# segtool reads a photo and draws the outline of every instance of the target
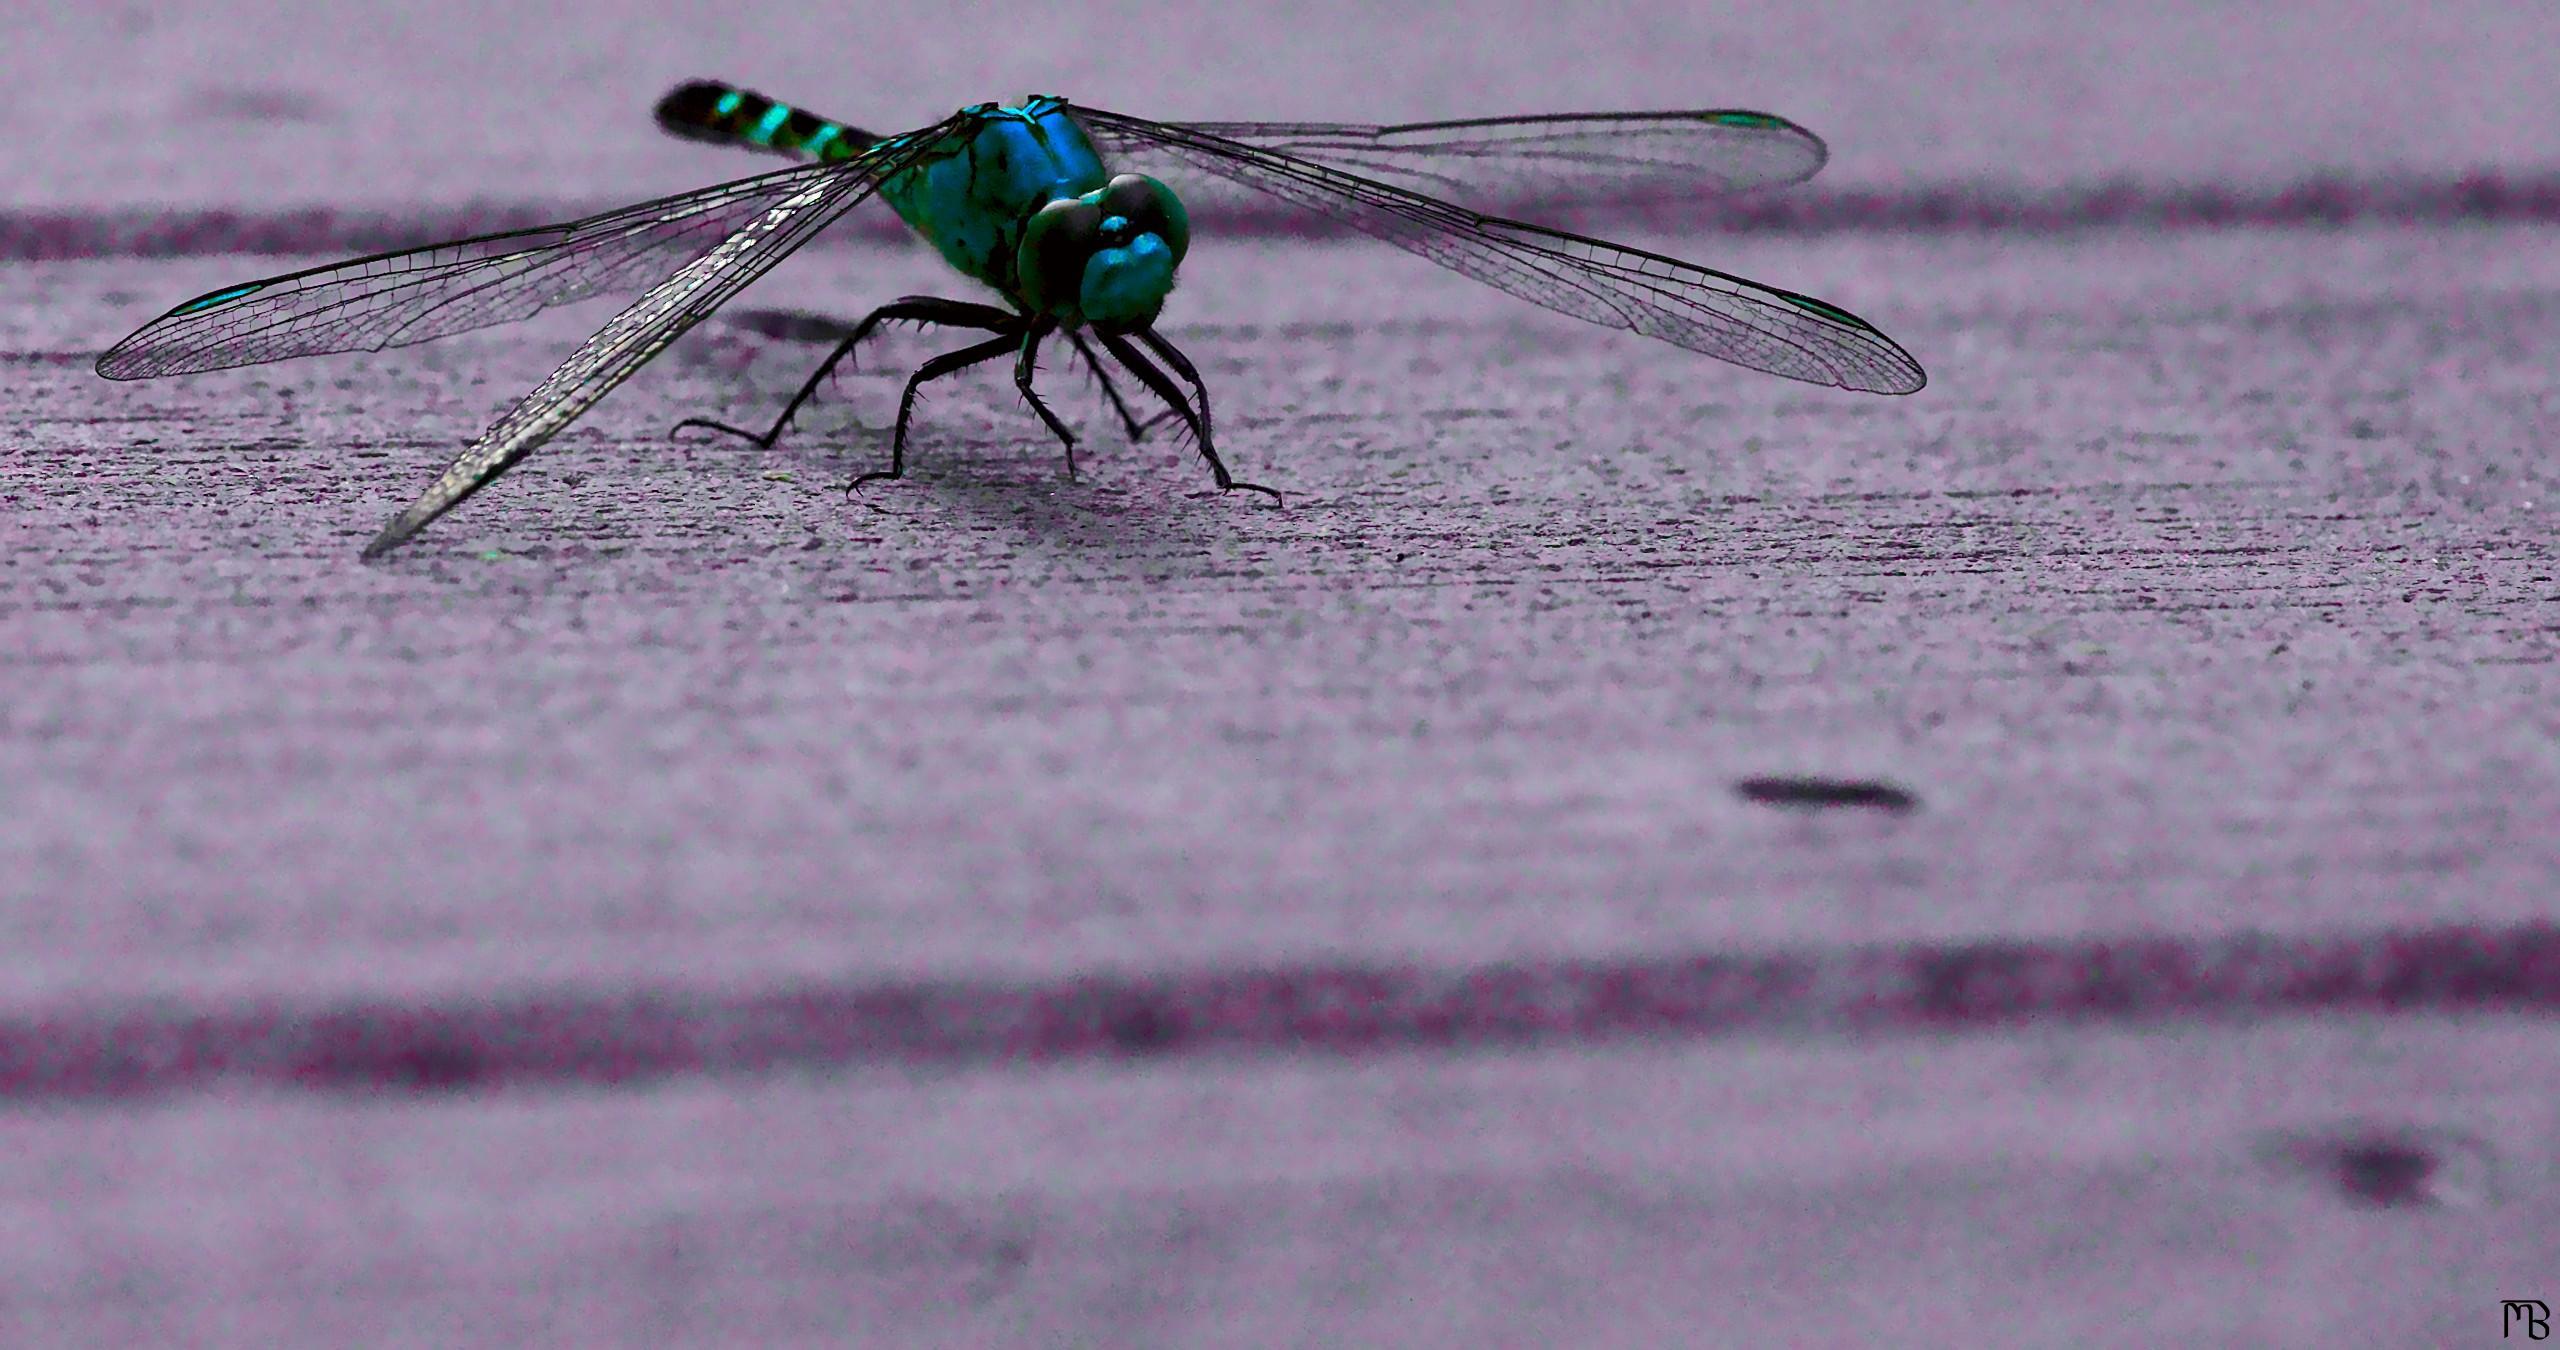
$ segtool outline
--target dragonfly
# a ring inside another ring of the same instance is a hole
[[[1220,492],[1280,493],[1233,476],[1217,451],[1207,389],[1195,364],[1156,328],[1190,242],[1190,212],[1171,181],[1204,202],[1261,196],[1324,217],[1550,310],[1790,379],[1878,394],[1911,394],[1927,381],[1919,362],[1870,323],[1829,302],[1642,250],[1479,210],[1523,191],[1566,200],[1739,190],[1803,181],[1828,157],[1816,135],[1775,114],[1733,109],[1533,115],[1387,125],[1152,121],[1041,94],[1011,105],[980,102],[905,134],[878,135],[728,83],[688,81],[656,104],[659,127],[675,135],[788,156],[795,166],[561,223],[388,252],[219,288],[176,305],[103,353],[95,369],[116,381],[171,376],[325,353],[385,350],[527,318],[547,308],[599,297],[637,296],[481,434],[362,550],[378,559],[519,463],[685,333],[839,217],[876,193],[953,267],[1003,303],[910,294],[856,323],[764,433],[695,418],[685,422],[772,445],[835,369],[885,322],[968,330],[978,339],[925,361],[905,383],[886,469],[859,474],[847,490],[905,474],[909,429],[923,385],[1010,356],[1017,390],[1073,461],[1077,438],[1034,388],[1038,352],[1060,334],[1094,372],[1133,440],[1144,427],[1111,381],[1106,358],[1158,398],[1194,444]]]

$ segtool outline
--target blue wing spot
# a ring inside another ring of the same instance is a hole
[[[237,286],[214,292],[184,303],[171,311],[171,317],[186,315],[209,309],[264,289],[265,282]]]
[[[1851,313],[1814,298],[1787,292],[1778,292],[1773,289],[1773,293],[1802,309],[1846,326],[1873,331],[1872,326]]]
[[[1745,111],[1724,111],[1709,114],[1711,120],[1724,125],[1746,128],[1772,128],[1788,125],[1783,119],[1767,114]]]

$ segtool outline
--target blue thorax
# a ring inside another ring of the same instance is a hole
[[[1151,323],[1171,289],[1188,234],[1180,202],[1153,180],[1118,190],[1094,146],[1060,97],[1032,96],[1016,107],[984,103],[962,109],[964,121],[911,166],[884,180],[880,192],[907,223],[931,242],[954,268],[992,287],[1027,314],[1047,315],[1070,327],[1090,322],[1125,328]],[[1035,214],[1059,202],[1081,203],[1084,213],[1070,229],[1043,234],[1028,229]],[[1026,276],[1026,234],[1042,262]]]
[[[959,270],[1012,298],[1018,294],[1016,259],[1023,226],[1033,212],[1055,199],[1076,197],[1102,189],[1109,177],[1094,146],[1067,112],[1065,99],[1034,95],[1013,108],[981,103],[962,110],[977,120],[920,163],[887,179],[879,190],[901,217]]]

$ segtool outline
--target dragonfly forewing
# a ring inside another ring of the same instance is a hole
[[[1533,214],[1539,207],[1667,200],[1790,185],[1811,178],[1827,161],[1827,148],[1813,132],[1775,115],[1742,109],[1562,114],[1385,125],[1300,123],[1183,123],[1186,131],[1291,157],[1473,208]]]
[[[225,288],[178,305],[120,341],[97,360],[97,372],[111,379],[141,379],[257,364],[323,353],[383,350],[529,318],[547,308],[640,290],[847,165],[795,168],[619,209],[570,223],[506,232],[366,257]]]
[[[1543,307],[1600,325],[1630,331],[1750,368],[1802,381],[1867,392],[1902,395],[1924,387],[1926,375],[1910,354],[1861,318],[1827,302],[1647,251],[1499,217],[1272,149],[1230,140],[1199,128],[1153,122],[1080,106],[1077,114],[1094,140],[1121,164],[1168,177],[1184,190],[1199,175],[1237,182],[1322,215]]]
[[[938,126],[892,142],[860,160],[767,176],[769,180],[791,175],[796,189],[653,287],[591,337],[556,370],[479,437],[416,500],[388,523],[363,551],[368,559],[389,551],[531,453],[723,303],[869,195],[914,155],[913,147],[942,130]]]
[[[97,371],[112,379],[136,379],[242,366],[323,353],[386,349],[527,318],[549,307],[638,290],[643,293],[472,444],[365,548],[367,558],[383,554],[521,460],[726,300],[872,192],[958,118],[874,146],[857,158],[798,167],[647,202],[560,225],[506,232],[367,257],[224,288],[181,304],[136,331],[98,358]]]

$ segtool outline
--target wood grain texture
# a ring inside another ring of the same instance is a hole
[[[55,334],[17,338],[23,449],[8,460],[0,853],[17,1015],[78,1020],[101,1008],[381,1010],[347,1074],[278,1081],[392,1094],[374,1102],[222,1095],[21,1115],[9,1130],[112,1192],[18,1191],[48,1239],[13,1257],[23,1325],[102,1330],[171,1319],[241,1343],[398,1325],[415,1338],[1018,1340],[1480,1342],[1488,1326],[1580,1343],[1841,1333],[2046,1343],[2093,1316],[2137,1341],[2312,1344],[2347,1326],[2422,1345],[2528,1294],[2552,1125],[2528,1087],[2538,1022],[2348,1021],[2253,1030],[2206,1004],[2145,1009],[2152,1031],[1735,1040],[1714,1048],[1426,1051],[1331,1067],[1267,1040],[1156,1068],[970,1068],[785,1087],[725,1075],[614,1091],[474,1088],[402,1053],[397,1010],[495,1007],[539,989],[696,988],[713,1010],[798,981],[1042,981],[1386,963],[1423,970],[1908,942],[2282,939],[2537,920],[2554,874],[2553,563],[2541,528],[2551,412],[2533,330],[2552,311],[2552,263],[2500,231],[2023,242],[1722,241],[1878,312],[1940,375],[1930,395],[1898,403],[1795,390],[1521,312],[1411,268],[1333,246],[1213,246],[1183,297],[1233,459],[1295,489],[1285,511],[1205,498],[1183,451],[1101,433],[1074,483],[994,381],[931,402],[912,480],[845,502],[917,340],[894,345],[771,455],[669,441],[668,422],[778,399],[815,349],[703,337],[387,566],[353,560],[374,518],[544,362],[540,330],[384,358],[113,388],[87,377],[59,330],[112,329],[109,266],[35,268]],[[889,1187],[850,1162],[744,1152],[707,1180],[700,1153],[828,1132],[853,1101],[963,1152],[1048,1137],[1001,1105],[1028,1093],[1049,1121],[1158,1122],[1090,1147],[1107,1180],[909,1157]],[[1328,1107],[1248,1165],[1208,1143],[1186,1173],[1166,1161],[1191,1112],[1252,1119],[1276,1081],[1380,1110],[1442,1081],[1468,1124],[1379,1121],[1330,1144]],[[2358,1199],[2356,1139],[2439,1140],[2453,1198]],[[1890,781],[1915,809],[1797,811],[1747,799],[1738,781],[1788,773]],[[795,263],[790,302],[896,294],[916,259],[838,252]],[[495,1115],[505,1139],[408,1172],[400,1143]],[[2337,1080],[2262,1099],[2241,1086],[2294,1064],[2295,1044],[2318,1044]],[[272,1233],[297,1257],[229,1253],[226,1222]],[[681,1109],[750,1114],[669,1138],[648,1122]],[[247,1162],[344,1156],[279,1188]],[[107,1160],[236,1158],[186,1179]],[[1984,1062],[2007,1065],[1992,1096],[1939,1094]],[[183,294],[215,264],[182,264],[142,290]]]
[[[1307,1062],[811,1081],[716,1080],[643,1093],[496,1093],[434,1102],[218,1095],[174,1109],[17,1115],[0,1168],[14,1235],[0,1264],[0,1322],[12,1344],[1143,1345],[2183,1344],[2204,1346],[2461,1344],[2494,1336],[2499,1303],[2548,1281],[2559,1126],[2542,1085],[2556,1066],[2544,1024],[2356,1020],[2255,1029],[2186,1027],[1867,1045],[1822,1041],[1626,1049],[1564,1056],[1398,1057],[1356,1066]],[[2342,1160],[2384,1148],[2419,1159],[2407,1195],[2375,1200]]]
[[[1167,322],[1210,380],[1227,462],[1291,493],[1286,510],[1215,498],[1186,447],[1124,441],[1083,375],[1052,359],[1043,388],[1089,436],[1075,482],[1001,374],[936,389],[901,483],[839,491],[883,459],[900,378],[936,346],[895,337],[769,453],[666,435],[680,416],[768,417],[822,353],[714,320],[523,466],[380,566],[356,562],[363,539],[602,313],[394,352],[123,386],[90,375],[94,352],[169,302],[294,260],[190,256],[9,263],[0,346],[0,1336],[13,1344],[1362,1344],[2443,1345],[2489,1340],[2501,1298],[2551,1297],[2560,1130],[2549,1096],[2560,739],[2552,347],[2560,258],[2530,223],[2333,229],[1697,235],[1629,240],[1848,305],[1914,350],[1933,385],[1908,401],[1791,387],[1540,314],[1360,243],[1202,237]],[[195,212],[250,204],[237,238],[295,238],[295,203],[530,202],[688,186],[728,166],[647,143],[528,136],[587,120],[628,68],[633,128],[664,77],[732,76],[856,119],[1047,86],[1169,115],[1451,116],[1511,107],[1680,102],[1698,83],[1571,83],[1715,34],[1590,23],[1548,45],[1496,24],[1415,62],[1410,37],[1378,42],[1407,101],[1357,102],[1367,69],[1277,41],[1232,106],[1179,107],[1189,69],[1091,37],[929,73],[905,56],[873,107],[652,25],[521,108],[457,107],[448,141],[384,155],[313,153],[451,99],[460,42],[479,81],[561,64],[554,35],[488,8],[405,43],[402,69],[258,58],[261,27],[330,35],[280,4],[169,28],[51,28],[11,47],[29,100],[92,68],[146,88],[97,114],[149,175],[21,138],[30,202],[101,222],[148,194]],[[2206,4],[2096,37],[2017,11],[1877,28],[1851,4],[1729,40],[1718,98],[1794,113],[1834,138],[1847,186],[2189,184],[2548,168],[2547,126],[2514,120],[2545,49],[2482,15],[2260,24]],[[923,253],[853,245],[799,256],[739,302],[841,314],[946,282]],[[1271,23],[1247,13],[1183,31],[1205,45]],[[1534,56],[1555,86],[1496,77]]]
[[[21,365],[38,417],[9,473],[8,923],[84,988],[196,987],[269,962],[324,970],[344,950],[379,979],[382,943],[492,978],[613,951],[663,971],[699,971],[731,949],[826,950],[831,969],[1056,973],[1103,961],[1266,962],[1348,950],[1450,960],[1791,943],[2253,928],[2279,931],[2538,918],[2553,853],[2552,560],[2542,531],[2549,405],[2530,331],[2551,306],[2540,254],[2495,230],[2453,239],[2212,235],[2111,244],[2112,261],[2030,294],[2028,247],[1845,242],[1744,250],[1864,300],[1885,274],[1918,278],[1887,311],[1949,385],[1904,402],[1794,389],[1519,311],[1392,258],[1275,245],[1211,251],[1185,293],[1233,459],[1295,490],[1285,511],[1214,498],[1182,448],[1097,434],[1086,479],[1070,483],[997,380],[961,385],[927,403],[912,480],[843,500],[919,340],[890,348],[773,454],[669,439],[678,415],[765,407],[814,353],[769,348],[738,373],[700,340],[388,566],[355,566],[352,541],[546,361],[524,338],[119,388],[49,360]],[[1803,816],[1743,800],[1734,783],[1774,772],[1886,778],[1918,795],[1920,811]],[[798,262],[792,296],[889,294],[915,260],[829,255]],[[111,268],[46,267],[66,305],[99,316]],[[1291,288],[1312,272],[1335,280],[1347,317],[1310,327]],[[2055,270],[2095,246],[2041,246]]]

